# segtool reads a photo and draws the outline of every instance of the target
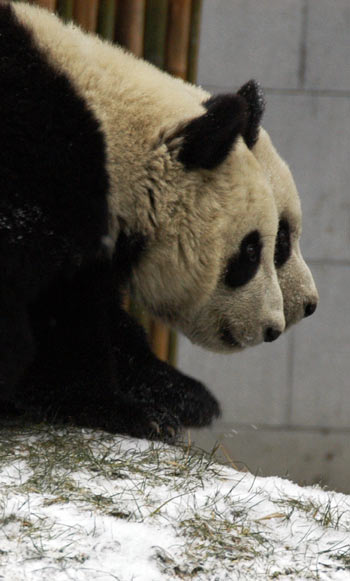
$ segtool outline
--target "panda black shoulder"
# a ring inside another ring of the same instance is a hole
[[[0,175],[12,178],[6,181],[6,192],[1,192],[2,202],[19,206],[30,196],[30,205],[39,207],[50,227],[59,236],[71,237],[79,252],[94,253],[100,244],[101,237],[108,232],[107,221],[107,204],[108,180],[104,138],[98,121],[67,75],[56,69],[36,43],[29,24],[25,27],[17,18],[16,7],[5,3],[0,3],[0,100],[1,120],[0,143]]]

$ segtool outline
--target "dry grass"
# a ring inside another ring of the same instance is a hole
[[[324,559],[324,568],[335,566],[334,570],[350,571],[350,544],[341,546],[335,542],[327,548],[322,547],[322,530],[349,531],[349,521],[331,499],[326,504],[312,497],[269,499],[268,495],[262,496],[251,474],[232,472],[234,478],[229,482],[215,456],[217,448],[209,455],[188,444],[171,447],[155,443],[138,442],[104,433],[64,427],[14,425],[2,428],[0,442],[0,472],[3,476],[0,501],[0,530],[8,545],[22,546],[24,558],[46,563],[60,571],[88,563],[89,554],[84,548],[84,537],[94,537],[94,528],[87,532],[78,521],[57,525],[52,511],[72,506],[79,514],[110,518],[125,522],[152,525],[171,531],[175,540],[171,550],[160,546],[153,546],[153,559],[166,579],[195,579],[199,581],[222,581],[236,579],[328,579],[320,574],[320,562]],[[280,526],[291,532],[301,518],[310,525],[301,541],[307,553],[314,525],[319,532],[320,549],[314,564],[311,557],[303,561],[297,544],[285,542],[281,547],[273,529]],[[0,569],[9,561],[9,550],[3,547],[0,551]],[[249,487],[243,494],[240,489],[244,479],[250,479]]]

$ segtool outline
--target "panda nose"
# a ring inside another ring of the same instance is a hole
[[[281,331],[273,327],[268,327],[265,329],[264,336],[264,342],[272,342],[276,340],[281,334]]]
[[[304,317],[306,317],[310,316],[315,312],[317,305],[317,303],[313,303],[309,302],[311,303],[307,303],[304,308]]]

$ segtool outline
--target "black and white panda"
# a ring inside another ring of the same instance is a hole
[[[126,287],[154,314],[185,332],[194,342],[213,350],[229,352],[276,339],[285,327],[282,296],[274,263],[275,244],[278,228],[278,213],[271,184],[251,148],[257,137],[263,108],[257,99],[254,117],[244,92],[202,99],[202,92],[72,25],[65,25],[47,11],[22,3],[0,3],[0,255],[1,281],[0,378],[3,399],[14,397],[25,406],[41,407],[57,417],[139,436],[173,437],[182,425],[207,425],[219,412],[219,405],[204,386],[154,358],[143,332],[121,307],[122,290]]]

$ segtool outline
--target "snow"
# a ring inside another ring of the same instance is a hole
[[[8,581],[167,581],[171,579],[194,579],[200,581],[221,581],[241,579],[312,579],[341,581],[350,580],[350,497],[316,487],[302,487],[278,477],[263,478],[237,471],[185,447],[173,447],[113,436],[99,432],[41,427],[36,429],[5,430],[0,442],[0,579]]]

